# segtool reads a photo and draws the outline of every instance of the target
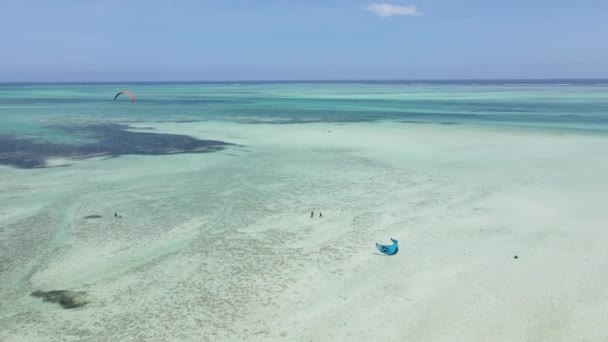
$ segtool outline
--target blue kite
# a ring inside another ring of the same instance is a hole
[[[377,249],[382,253],[388,255],[394,255],[398,253],[399,249],[398,245],[398,241],[392,238],[390,240],[394,243],[391,245],[381,245],[377,243],[376,244]]]

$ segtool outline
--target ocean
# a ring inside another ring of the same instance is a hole
[[[608,80],[469,80],[465,81],[391,81],[158,83],[0,84],[0,341],[259,341],[606,340],[607,299],[608,237]],[[391,257],[379,253],[375,244],[391,244],[391,238],[399,240],[399,252]],[[134,104],[124,95],[113,98],[122,89],[134,93]]]
[[[525,126],[605,131],[608,120],[608,80],[470,80],[460,81],[263,82],[199,83],[35,84],[0,84],[0,133],[31,134],[39,135],[46,125],[90,122],[187,121],[204,121],[215,120],[244,123],[280,123],[402,121],[416,123],[479,124]],[[133,91],[137,101],[131,105],[126,97],[113,101],[114,94],[123,89]]]

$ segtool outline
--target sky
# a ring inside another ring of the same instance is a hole
[[[608,78],[608,0],[557,1],[553,0],[394,0],[329,1],[311,0],[172,0],[66,0],[46,1],[22,0],[16,1],[0,0],[0,82],[127,81],[311,80],[404,79],[563,78]]]

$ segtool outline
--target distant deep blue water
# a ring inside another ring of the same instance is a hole
[[[51,126],[104,122],[125,123],[155,121],[194,121],[217,120],[254,124],[267,123],[350,122],[387,120],[409,123],[475,124],[502,126],[524,126],[602,132],[608,132],[608,79],[496,80],[404,80],[370,81],[366,80],[306,81],[166,82],[64,83],[0,83],[0,134],[56,139],[62,138]],[[130,90],[136,95],[136,102],[131,105],[126,97],[113,101],[113,95],[120,90]]]
[[[0,86],[5,85],[113,85],[121,84],[138,85],[191,85],[222,84],[226,85],[241,84],[299,84],[347,84],[351,83],[362,84],[376,84],[431,85],[599,85],[608,86],[608,79],[597,78],[599,79],[461,79],[449,79],[443,80],[439,79],[427,80],[429,79],[413,80],[310,80],[267,80],[257,81],[245,80],[241,81],[237,80],[233,81],[158,81],[154,82],[146,81],[126,81],[104,82],[11,82],[0,82]]]

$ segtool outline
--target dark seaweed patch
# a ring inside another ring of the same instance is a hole
[[[203,140],[184,135],[143,132],[128,132],[129,126],[116,124],[95,124],[91,125],[65,127],[67,126],[53,127],[63,131],[69,135],[89,138],[90,141],[79,145],[56,143],[18,137],[11,135],[0,135],[0,164],[24,168],[37,168],[46,167],[46,160],[53,157],[84,158],[99,155],[107,155],[113,157],[130,154],[143,155],[158,155],[188,153],[205,153],[219,151],[232,144],[221,141]]]
[[[88,302],[86,299],[86,292],[82,291],[61,290],[47,291],[42,291],[38,290],[31,293],[30,295],[38,298],[42,298],[44,302],[58,303],[60,305],[65,309],[71,309],[81,307],[87,304]]]

